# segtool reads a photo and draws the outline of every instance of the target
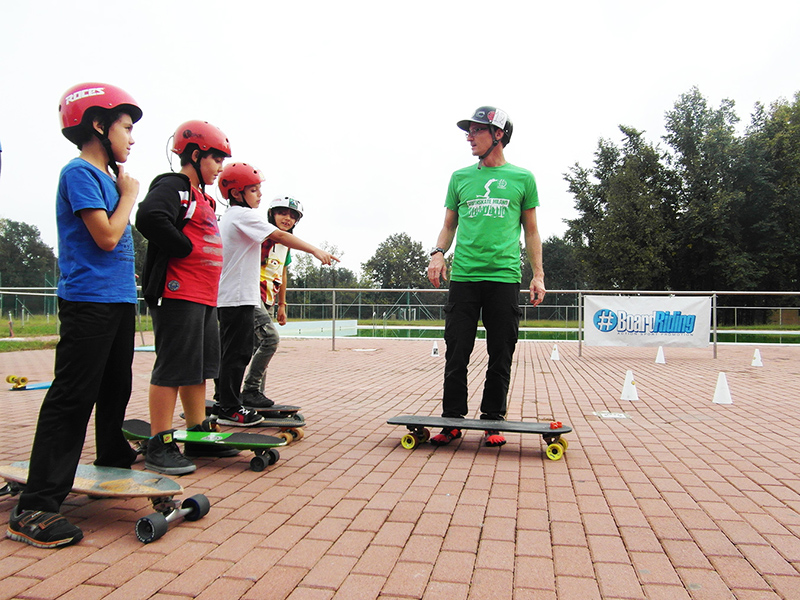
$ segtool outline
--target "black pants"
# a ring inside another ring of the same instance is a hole
[[[218,384],[218,403],[224,407],[232,407],[241,405],[239,398],[245,371],[253,353],[254,341],[254,306],[240,306],[236,307],[218,307],[220,330],[221,360]]]
[[[442,417],[463,418],[468,412],[468,402],[467,371],[476,336],[478,320],[482,319],[486,332],[488,362],[481,406],[481,418],[494,419],[505,419],[511,365],[518,337],[520,313],[519,304],[519,283],[504,283],[488,281],[472,282],[461,282],[451,281],[445,313],[445,327],[446,357]]]
[[[87,425],[95,405],[96,465],[129,468],[135,458],[135,453],[122,434],[121,427],[131,392],[135,326],[135,304],[72,302],[59,299],[60,337],[56,350],[53,382],[42,403],[32,449],[28,481],[19,501],[19,509],[58,512],[62,503],[71,489],[84,444]]]

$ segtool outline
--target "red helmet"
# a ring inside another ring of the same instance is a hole
[[[225,165],[218,179],[218,186],[224,198],[228,199],[231,190],[237,190],[242,194],[246,187],[259,184],[265,180],[263,174],[256,168],[246,163],[236,162]]]
[[[59,109],[62,127],[62,132],[71,142],[76,143],[77,135],[87,116],[91,116],[91,108],[109,110],[117,108],[122,109],[129,114],[135,124],[142,116],[142,111],[134,99],[122,89],[112,85],[100,83],[84,83],[74,86],[66,91],[60,102]]]
[[[218,128],[205,121],[197,120],[193,120],[184,123],[178,127],[173,137],[173,146],[172,151],[176,154],[181,155],[186,149],[189,144],[196,144],[203,152],[213,149],[223,153],[230,158],[231,150],[229,141],[225,134]]]

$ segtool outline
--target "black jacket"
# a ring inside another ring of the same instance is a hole
[[[151,184],[147,194],[139,206],[136,217],[135,226],[148,241],[145,264],[142,275],[142,285],[143,295],[149,306],[156,306],[161,298],[166,281],[167,263],[171,257],[184,258],[190,254],[193,247],[191,241],[182,231],[189,202],[192,198],[190,178],[181,173],[166,173],[155,178]]]

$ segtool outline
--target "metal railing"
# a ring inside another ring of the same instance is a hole
[[[712,315],[711,334],[715,358],[720,335],[733,335],[736,344],[741,336],[777,336],[780,344],[785,337],[793,343],[800,343],[800,330],[782,329],[787,326],[800,325],[800,305],[800,292],[742,291],[571,290],[549,290],[544,304],[535,307],[530,304],[528,289],[520,289],[520,304],[523,323],[544,320],[551,322],[549,327],[521,326],[521,332],[548,332],[565,334],[565,339],[574,339],[582,344],[584,330],[583,315],[583,298],[587,295],[645,296],[702,296],[712,298]],[[375,334],[377,323],[381,322],[384,330],[402,327],[389,324],[394,321],[419,324],[401,326],[405,329],[443,330],[442,325],[430,324],[431,321],[443,321],[447,295],[447,289],[309,288],[288,288],[289,319],[316,319],[333,321],[351,319],[371,323],[360,328],[371,328]],[[20,318],[20,313],[38,314],[36,303],[44,306],[44,314],[49,314],[55,303],[40,299],[38,303],[24,298],[51,299],[55,297],[55,287],[9,288],[0,287],[0,314],[9,313],[10,318]],[[757,298],[760,306],[741,306],[734,302],[739,297]],[[332,346],[335,350],[336,328],[332,326]],[[142,300],[139,306],[141,314],[148,312]],[[773,299],[782,299],[783,303],[766,303]],[[552,326],[553,322],[563,322],[564,326]],[[720,332],[720,326],[733,327]],[[759,325],[759,329],[742,329]]]

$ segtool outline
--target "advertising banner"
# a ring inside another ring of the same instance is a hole
[[[635,296],[584,296],[584,342],[590,346],[640,346],[705,347],[709,345],[711,321],[711,297]]]

